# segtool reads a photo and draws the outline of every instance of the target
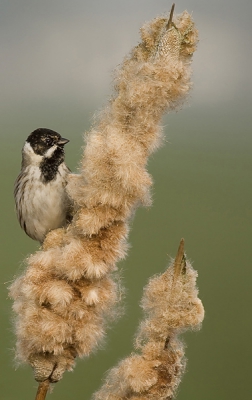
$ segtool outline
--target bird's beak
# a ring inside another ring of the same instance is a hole
[[[57,144],[63,146],[69,142],[69,140],[65,138],[61,138],[58,142]]]

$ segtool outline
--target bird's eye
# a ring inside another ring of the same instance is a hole
[[[53,143],[53,139],[51,138],[46,138],[45,141],[48,146],[51,146]]]

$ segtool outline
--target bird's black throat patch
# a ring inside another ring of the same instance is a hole
[[[40,165],[41,174],[45,184],[55,179],[58,172],[58,168],[63,161],[64,163],[64,151],[63,147],[57,147],[56,149],[50,158],[44,157]]]

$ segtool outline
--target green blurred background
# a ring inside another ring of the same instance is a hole
[[[66,373],[63,380],[57,384],[48,400],[89,399],[92,393],[99,388],[104,373],[132,351],[132,340],[141,315],[138,305],[142,295],[142,289],[151,275],[162,271],[175,254],[181,237],[185,237],[186,251],[199,275],[198,284],[206,312],[201,332],[186,334],[184,338],[187,345],[187,372],[180,386],[177,399],[182,400],[204,399],[209,400],[251,399],[251,260],[251,221],[252,217],[251,160],[252,137],[251,96],[251,28],[252,0],[231,1],[183,0],[176,4],[176,11],[191,10],[200,32],[200,44],[193,63],[194,75],[194,86],[188,106],[179,112],[166,116],[163,121],[166,140],[165,146],[151,157],[148,167],[154,178],[153,205],[150,209],[139,209],[131,226],[129,257],[118,265],[126,289],[125,314],[109,331],[105,346],[89,359],[79,360],[73,373]],[[15,343],[11,320],[11,302],[8,298],[7,285],[23,270],[22,260],[39,247],[22,232],[15,217],[13,195],[13,184],[20,167],[22,145],[29,133],[37,127],[50,127],[71,140],[66,148],[68,164],[74,172],[81,155],[82,133],[91,126],[93,113],[105,104],[109,96],[112,71],[121,61],[123,57],[139,40],[138,31],[142,23],[169,9],[172,4],[162,0],[95,1],[61,0],[35,2],[31,0],[1,0],[0,26],[1,60],[1,156],[1,262],[0,279],[1,311],[1,351],[0,398],[6,400],[21,400],[34,399],[37,385],[33,378],[30,367],[15,368],[13,348]]]

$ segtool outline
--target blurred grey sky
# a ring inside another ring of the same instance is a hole
[[[1,60],[1,99],[1,110],[7,115],[15,113],[15,109],[32,106],[36,110],[43,104],[61,103],[64,99],[70,103],[102,105],[110,93],[112,71],[121,61],[123,57],[139,40],[139,29],[144,22],[170,10],[172,1],[156,0],[70,0],[45,0],[41,1],[27,0],[1,0],[0,25]],[[179,13],[186,9],[192,13],[200,34],[200,43],[194,58],[194,89],[192,99],[193,103],[204,106],[232,101],[236,101],[240,104],[251,99],[252,80],[251,73],[252,62],[251,47],[252,26],[251,22],[252,12],[252,0],[181,0],[176,2],[175,12]]]

